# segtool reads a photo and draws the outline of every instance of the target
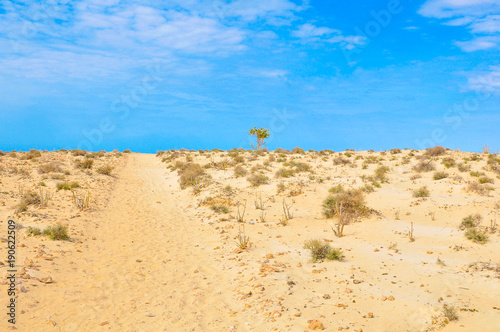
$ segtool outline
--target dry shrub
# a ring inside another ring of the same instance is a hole
[[[257,187],[263,184],[268,184],[269,182],[269,177],[268,177],[263,174],[251,174],[247,179],[247,181],[249,181],[253,187]]]
[[[347,165],[352,163],[351,160],[344,158],[340,156],[333,158],[333,164],[336,165]]]
[[[62,173],[64,172],[62,168],[58,165],[56,163],[50,162],[52,163],[48,163],[40,165],[38,169],[39,173],[43,174],[48,173],[56,172],[57,173]]]
[[[359,216],[364,216],[369,215],[371,211],[365,204],[365,199],[363,191],[359,189],[348,189],[338,192],[337,194],[331,195],[326,198],[323,203],[323,209],[324,215],[328,218],[338,216],[342,213],[354,219]]]
[[[472,192],[476,193],[480,195],[487,195],[489,190],[492,190],[492,188],[488,186],[482,185],[478,183],[472,182],[474,183],[469,183],[466,189],[467,192]]]
[[[442,155],[446,153],[446,149],[444,147],[440,146],[436,146],[431,148],[426,149],[425,155],[430,156],[437,156]]]
[[[196,163],[185,163],[179,164],[175,163],[178,165],[177,170],[180,177],[180,185],[182,189],[184,189],[190,186],[197,186],[201,185],[201,183],[209,178],[209,175],[206,173],[204,168],[200,165]]]
[[[247,175],[248,171],[243,167],[239,165],[234,168],[234,176],[238,178],[238,177],[242,177]]]
[[[94,160],[87,158],[86,157],[83,161],[79,159],[75,160],[75,166],[76,168],[85,169],[91,169],[94,163]]]
[[[97,172],[104,175],[111,176],[111,173],[113,169],[114,168],[108,165],[107,165],[102,167],[101,167],[97,169]]]
[[[305,154],[305,150],[301,148],[297,147],[296,147],[292,149],[292,153],[297,154]]]
[[[427,172],[435,170],[435,166],[432,162],[432,160],[423,160],[413,167],[413,171],[414,170],[420,173],[421,172]]]

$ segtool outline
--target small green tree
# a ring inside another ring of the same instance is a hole
[[[264,143],[265,145],[264,140],[272,135],[269,133],[269,129],[261,128],[259,129],[255,127],[249,130],[249,135],[258,137],[257,138],[257,145],[256,149],[255,146],[251,143],[253,149],[259,150],[263,148]]]

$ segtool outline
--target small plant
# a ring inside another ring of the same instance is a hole
[[[48,203],[51,198],[51,196],[49,192],[48,191],[44,191],[40,185],[39,189],[40,205],[44,207],[47,207],[48,205]]]
[[[474,241],[472,242],[483,244],[487,242],[488,238],[488,236],[485,231],[482,231],[476,228],[470,228],[466,230],[465,235],[468,239]]]
[[[87,170],[91,169],[94,163],[94,160],[87,158],[86,157],[83,161],[79,160],[75,161],[75,167],[78,168],[83,169],[87,169]]]
[[[385,166],[379,166],[375,171],[374,178],[382,183],[384,183],[388,181],[386,174],[389,170],[389,167]]]
[[[52,240],[67,240],[71,237],[67,234],[67,226],[59,225],[53,227],[51,226],[50,226],[43,230],[43,234],[47,236]]]
[[[253,187],[257,187],[263,184],[268,184],[269,182],[269,177],[268,177],[263,174],[251,174],[247,179],[248,183],[249,181]]]
[[[437,172],[435,172],[433,176],[433,179],[436,180],[440,180],[448,177],[449,175],[448,173],[441,171]]]
[[[39,173],[44,174],[53,172],[57,172],[62,173],[63,171],[60,166],[54,163],[45,163],[47,164],[40,165],[38,169]]]
[[[456,308],[452,306],[447,306],[449,305],[445,304],[443,306],[443,314],[445,318],[449,321],[454,321],[458,320],[458,317],[456,313]]]
[[[97,173],[109,176],[111,176],[111,173],[113,169],[114,168],[108,165],[107,165],[102,167],[101,167],[97,169]]]
[[[90,195],[88,192],[87,195],[81,198],[76,195],[74,191],[72,191],[74,203],[77,208],[81,210],[89,209],[90,207]]]
[[[244,222],[244,218],[246,207],[246,199],[245,201],[242,212],[240,213],[239,203],[237,206],[237,222],[241,223]]]
[[[486,176],[483,176],[479,178],[478,181],[481,184],[489,183],[493,184],[494,182],[494,180],[493,179]]]
[[[482,219],[482,216],[479,214],[471,214],[463,218],[459,228],[461,230],[477,227],[480,223]]]
[[[131,153],[131,150],[130,149],[127,149],[123,150],[123,153]]]
[[[259,217],[261,223],[267,222],[266,221],[266,214],[264,210],[261,210],[261,213]]]
[[[414,170],[420,173],[423,172],[429,172],[435,170],[435,167],[431,159],[427,160],[424,160],[420,161],[417,165],[413,167]]]
[[[211,208],[214,212],[219,213],[229,213],[229,211],[228,207],[224,206],[222,206],[212,205]]]
[[[238,178],[238,177],[242,177],[247,175],[248,171],[243,167],[239,165],[237,165],[234,169],[234,176]]]
[[[264,210],[265,208],[264,209],[264,204],[262,198],[262,193],[260,193],[260,198],[258,199],[256,198],[254,202],[256,209]]]
[[[66,182],[58,182],[56,185],[57,190],[71,190],[77,188],[81,187],[80,186],[78,182],[70,182],[72,183]]]
[[[424,186],[416,190],[414,190],[413,195],[413,197],[420,198],[425,197],[429,197],[430,195],[430,191],[426,188],[428,187]]]
[[[41,228],[35,227],[30,227],[32,226],[28,227],[27,234],[29,236],[37,236],[41,234],[42,233],[40,229]]]
[[[414,242],[415,241],[414,232],[413,226],[413,222],[411,222],[410,227],[410,231],[409,229],[408,235],[410,242]]]
[[[290,212],[290,208],[291,208],[293,204],[288,205],[285,200],[284,198],[282,203],[284,215],[284,218],[285,220],[289,220],[293,218],[293,214]]]
[[[313,239],[307,240],[304,244],[304,249],[309,249],[311,252],[311,257],[313,262],[320,262],[326,259],[333,260],[342,260],[344,256],[340,249],[335,249],[331,248],[330,244],[326,243],[319,239]]]
[[[437,146],[430,148],[426,149],[425,155],[432,156],[437,156],[445,154],[446,152],[445,148],[441,146]]]
[[[240,226],[237,238],[238,241],[237,244],[240,249],[247,249],[247,248],[249,245],[249,239],[250,239],[245,233],[245,227],[243,224],[242,227]]]

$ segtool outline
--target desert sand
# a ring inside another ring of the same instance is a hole
[[[41,331],[342,331],[500,331],[500,232],[495,226],[500,219],[500,155],[447,150],[437,154],[410,150],[379,152],[368,151],[288,151],[165,151],[157,154],[117,153],[88,154],[68,151],[7,154],[0,156],[0,212],[1,264],[7,264],[7,220],[16,220],[17,307],[15,327],[7,322],[7,314],[0,321],[0,330]],[[323,202],[340,183],[344,190],[362,188],[368,213],[354,218],[346,225],[342,238],[334,234],[338,217],[327,218],[323,212]],[[304,242],[318,238],[344,254],[341,260],[313,260]],[[459,228],[464,217],[480,214],[482,219],[473,228],[488,239],[483,243],[475,242],[465,236],[466,230]],[[67,226],[69,240],[52,240],[45,234],[34,235],[33,230],[57,225]],[[50,194],[47,204],[38,201],[20,206],[28,193],[39,194]],[[0,304],[8,305],[7,280],[1,278]],[[181,169],[200,165],[197,175],[182,179]],[[241,248],[237,240],[243,230],[250,240],[246,249]],[[421,162],[434,165],[434,170],[419,172],[413,168]],[[429,197],[415,197],[414,191],[427,187]],[[79,186],[66,191],[60,182],[77,182]],[[446,177],[434,180],[435,172],[446,172]],[[79,206],[74,197],[89,202],[86,206]],[[258,174],[262,184],[247,179]],[[387,167],[380,177],[375,176],[382,165]],[[2,265],[0,271],[6,276],[6,265]],[[84,161],[94,160],[90,168]]]

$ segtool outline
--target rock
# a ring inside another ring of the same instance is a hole
[[[393,301],[396,299],[392,296],[389,296],[388,299],[389,301]]]
[[[50,284],[53,283],[53,279],[49,276],[50,277],[40,278],[39,281],[46,284]]]
[[[374,318],[374,316],[372,312],[370,312],[366,315],[362,317],[364,318]]]
[[[381,301],[386,301],[387,299],[387,297],[386,296],[382,296],[381,299]]]
[[[242,253],[244,251],[240,248],[235,248],[233,251],[233,253],[238,254]]]
[[[151,314],[153,313],[149,313],[145,316],[150,317],[154,317],[157,315]]]
[[[308,323],[309,323],[308,328],[312,330],[324,330],[325,328],[323,324],[318,320],[314,319],[316,320],[309,320]]]
[[[107,321],[103,321],[105,322],[102,322],[98,325],[103,326],[107,325],[110,323]]]
[[[345,291],[345,293],[352,293],[352,289],[348,288],[346,288]]]
[[[328,294],[324,294],[323,297],[325,299],[329,299],[332,297]]]
[[[353,279],[353,283],[355,284],[359,284],[363,282],[363,281],[355,279],[354,281]]]
[[[276,318],[281,317],[281,313],[278,311],[274,311],[272,315],[272,316]]]
[[[267,253],[265,257],[268,259],[270,259],[274,258],[274,255],[272,253],[268,253],[268,255]]]

